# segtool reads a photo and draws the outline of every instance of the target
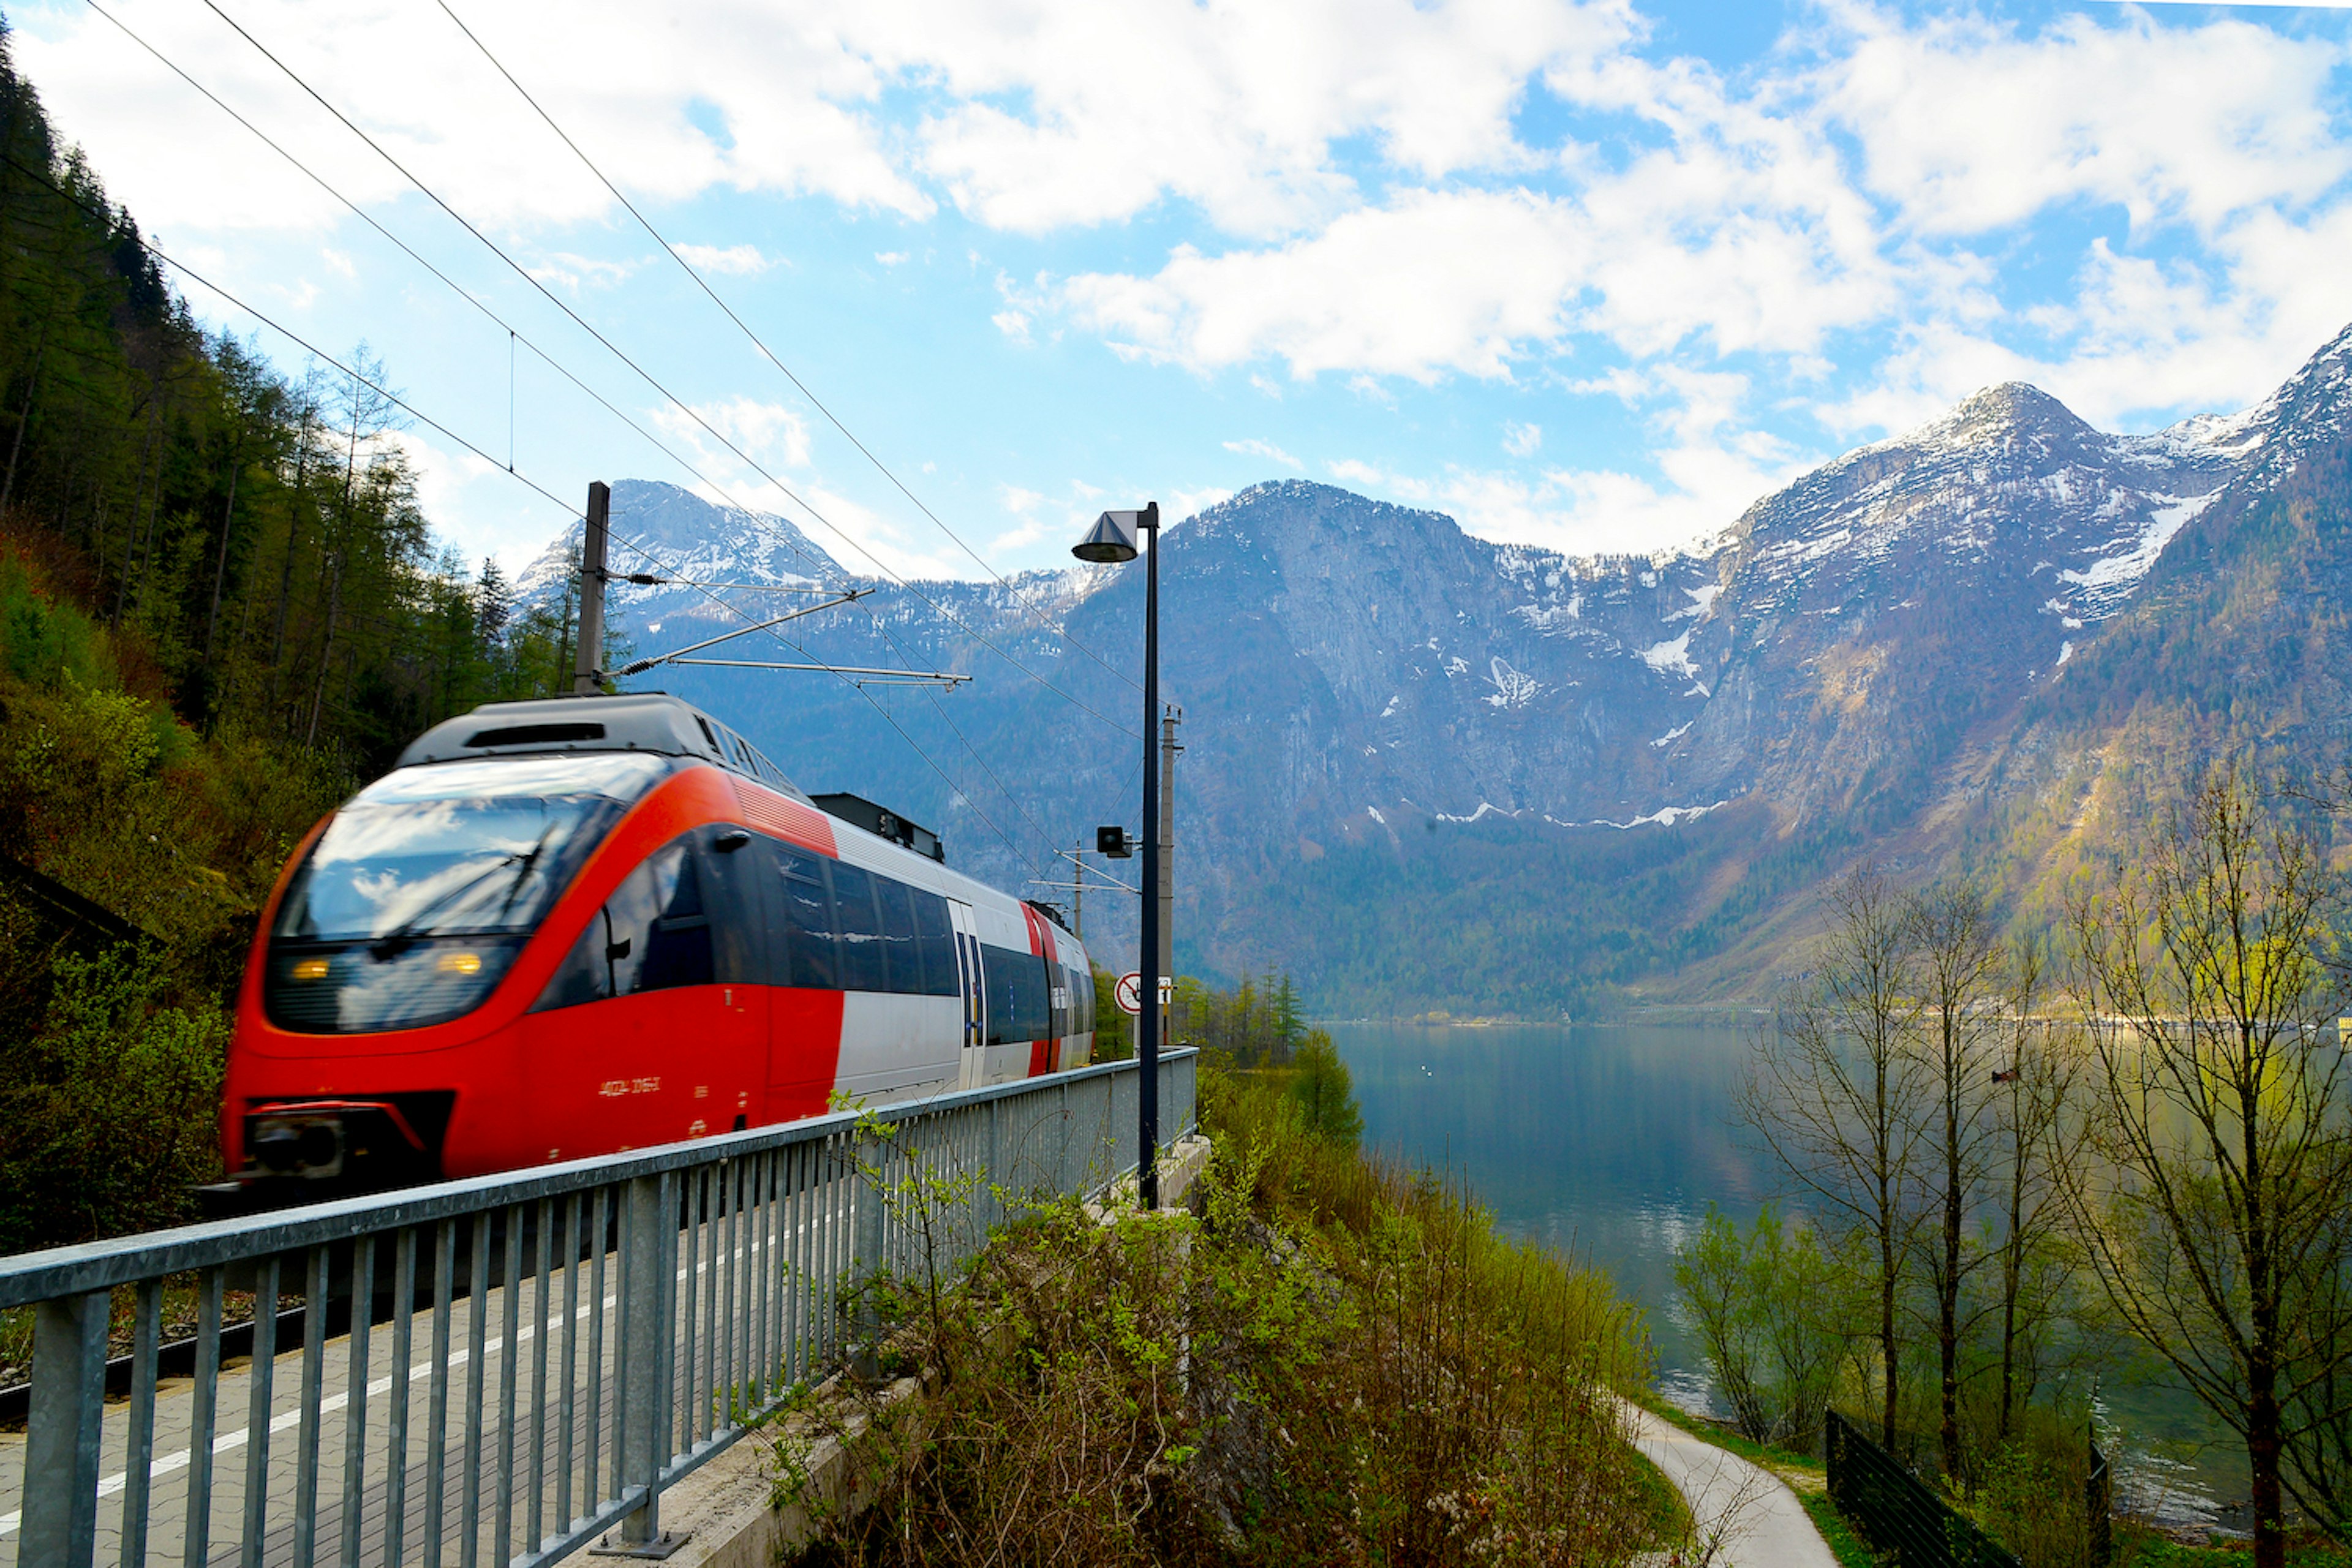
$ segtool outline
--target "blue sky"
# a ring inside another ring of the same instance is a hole
[[[713,0],[665,12],[621,0],[448,3],[839,419],[992,567],[1057,566],[1095,510],[1156,498],[1182,513],[1258,479],[1304,476],[1453,513],[1475,533],[1582,552],[1671,547],[1723,528],[1750,501],[1832,454],[1922,421],[1983,384],[2029,379],[2105,428],[2137,431],[2256,401],[2352,317],[2352,9],[2288,6],[1635,3],[1094,0]],[[433,0],[218,0],[224,9],[696,412],[659,395],[311,101],[199,0],[47,0],[10,9],[20,68],[159,244],[325,349],[366,342],[415,405],[491,455],[488,463],[422,425],[404,432],[436,524],[466,553],[525,561],[564,521],[503,465],[569,498],[593,478],[656,477],[793,517],[852,564],[970,576],[981,571],[766,362],[525,105]],[[627,416],[608,414],[182,82],[93,8],[98,4],[283,144]],[[254,334],[252,320],[192,283],[189,300],[215,327]],[[302,352],[265,329],[253,341],[291,371]]]

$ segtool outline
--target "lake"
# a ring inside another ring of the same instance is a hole
[[[1731,1099],[1748,1048],[1737,1029],[1654,1026],[1424,1026],[1350,1023],[1329,1027],[1363,1107],[1366,1145],[1455,1173],[1473,1189],[1507,1232],[1606,1268],[1627,1298],[1647,1309],[1662,1392],[1704,1406],[1708,1385],[1699,1354],[1669,1313],[1674,1251],[1716,1202],[1745,1221],[1775,1189],[1778,1170],[1730,1128]]]
[[[1368,1146],[1454,1173],[1475,1193],[1503,1230],[1608,1270],[1624,1297],[1646,1310],[1661,1394],[1696,1410],[1715,1405],[1701,1355],[1672,1313],[1674,1251],[1716,1202],[1743,1225],[1785,1185],[1779,1165],[1732,1121],[1732,1100],[1750,1047],[1738,1029],[1680,1026],[1428,1027],[1394,1023],[1327,1026],[1355,1081]],[[2243,1452],[2180,1390],[2144,1379],[2108,1390],[2098,1405],[2120,1485],[2137,1508],[2184,1523],[2210,1517],[2213,1498],[2245,1495]]]

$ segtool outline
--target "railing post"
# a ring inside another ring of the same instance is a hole
[[[877,1285],[884,1268],[885,1224],[884,1191],[889,1146],[878,1137],[862,1131],[856,1134],[856,1144],[864,1157],[856,1163],[857,1174],[853,1191],[852,1270],[858,1290],[855,1343],[852,1349],[852,1373],[868,1384],[879,1379],[882,1327]]]
[[[19,1562],[48,1568],[87,1568],[94,1561],[106,1355],[110,1303],[109,1292],[98,1291],[41,1302],[37,1305]]]
[[[674,1342],[673,1315],[677,1219],[673,1176],[665,1173],[630,1179],[624,1200],[624,1280],[614,1379],[617,1397],[617,1492],[642,1486],[646,1500],[620,1521],[618,1554],[656,1559],[667,1557],[688,1539],[659,1531],[659,1481],[666,1460]]]
[[[992,1215],[992,1225],[1003,1225],[1006,1220],[1005,1201],[1007,1180],[1003,1165],[1003,1148],[999,1099],[992,1098],[985,1102],[987,1152],[988,1212]]]

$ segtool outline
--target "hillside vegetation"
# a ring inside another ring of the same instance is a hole
[[[215,1173],[214,1116],[230,1003],[259,905],[280,865],[312,823],[421,728],[483,700],[549,690],[570,662],[561,613],[514,617],[493,565],[476,577],[433,541],[375,361],[355,350],[367,379],[321,371],[284,378],[241,343],[200,331],[92,169],[57,141],[34,89],[16,71],[0,30],[0,1251],[80,1239],[184,1217],[186,1184]]]
[[[917,1277],[892,1297],[894,1371],[927,1369],[934,1392],[917,1405],[809,1403],[810,1422],[777,1438],[782,1501],[813,1504],[806,1468],[819,1441],[870,1420],[847,1492],[875,1500],[856,1515],[816,1507],[821,1532],[802,1561],[851,1563],[1619,1563],[1647,1549],[1693,1547],[1673,1493],[1623,1440],[1613,1392],[1647,1381],[1639,1320],[1601,1276],[1500,1238],[1467,1195],[1360,1153],[1351,1137],[1317,1130],[1297,1092],[1276,1073],[1228,1074],[1211,1052],[1202,1072],[1202,1117],[1217,1148],[1195,1212],[1097,1219],[1071,1202],[1030,1210],[950,1288],[931,1293]]]

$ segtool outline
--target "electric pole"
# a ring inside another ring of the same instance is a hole
[[[1159,910],[1159,970],[1167,1000],[1160,1003],[1161,1039],[1167,1039],[1167,1024],[1171,1012],[1174,980],[1172,952],[1172,931],[1174,816],[1173,760],[1185,749],[1175,741],[1176,727],[1181,721],[1181,708],[1171,703],[1164,710],[1161,718],[1160,763],[1159,773],[1159,850],[1156,889]]]
[[[580,584],[579,639],[576,651],[572,684],[573,695],[594,695],[602,693],[602,663],[610,489],[604,482],[591,481],[585,515]]]

